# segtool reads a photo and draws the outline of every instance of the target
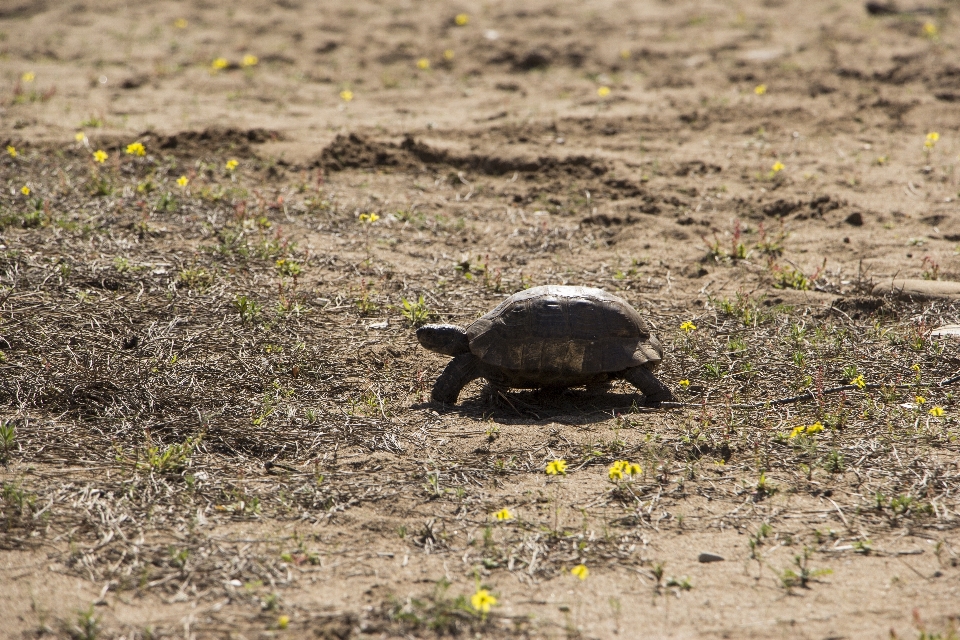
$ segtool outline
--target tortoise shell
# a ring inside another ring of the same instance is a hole
[[[471,324],[467,329],[470,351],[486,364],[513,371],[555,373],[569,375],[611,373],[642,365],[652,370],[662,360],[662,346],[652,333],[650,324],[623,299],[595,288],[568,286],[539,286],[517,293]]]

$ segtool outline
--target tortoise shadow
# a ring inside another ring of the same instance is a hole
[[[627,393],[614,390],[599,393],[576,389],[554,390],[515,390],[498,392],[492,399],[487,400],[481,392],[466,397],[455,406],[432,401],[411,405],[411,409],[426,409],[435,411],[442,416],[452,414],[473,419],[491,419],[498,424],[524,424],[547,422],[575,425],[593,424],[609,420],[617,414],[646,412],[653,410],[644,403],[644,396],[639,393]]]

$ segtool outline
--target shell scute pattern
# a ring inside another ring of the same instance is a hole
[[[579,288],[540,287],[513,296],[470,326],[467,331],[471,351],[487,364],[515,371],[574,374],[584,374],[619,371],[632,366],[660,362],[660,345],[650,334],[650,328],[641,316],[621,299],[596,289]]]

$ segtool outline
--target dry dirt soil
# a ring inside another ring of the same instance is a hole
[[[873,286],[895,277],[960,280],[960,4],[955,0],[898,0],[898,4],[833,0],[587,1],[294,0],[178,2],[0,0],[0,431],[0,636],[7,638],[274,638],[489,637],[955,638],[960,606],[960,407],[951,378],[960,370],[956,341],[930,330],[960,320],[958,302],[872,296]],[[513,292],[540,284],[596,285],[623,297],[651,319],[666,350],[659,375],[686,405],[653,410],[634,389],[490,392],[473,382],[455,407],[432,404],[428,392],[448,358],[421,349],[413,328],[428,319],[467,324]],[[621,459],[642,471],[611,480],[608,469]],[[545,466],[562,458],[567,474],[548,477]],[[473,596],[485,590],[495,601],[485,613]],[[796,403],[765,403],[805,393]]]

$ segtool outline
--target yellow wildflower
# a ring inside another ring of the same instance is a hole
[[[430,68],[430,62],[428,58],[422,58],[417,61],[416,65],[418,69],[422,70],[426,70]]]
[[[175,28],[181,29],[185,29],[188,25],[188,21],[183,18],[178,18],[173,24]]]
[[[916,363],[911,366],[911,368],[912,370],[918,373],[921,371],[921,367],[920,367],[919,363]]]
[[[567,463],[564,459],[557,459],[548,463],[545,470],[547,475],[566,475]]]
[[[589,575],[589,571],[587,567],[583,564],[579,564],[570,570],[570,573],[576,577],[581,580],[585,580]]]
[[[621,59],[627,60],[630,59],[631,55],[631,51],[628,49],[621,49],[619,53]]]
[[[489,613],[491,607],[497,605],[497,599],[485,589],[479,589],[471,598],[471,604],[476,611],[484,614]]]
[[[243,57],[241,65],[244,67],[256,66],[259,62],[258,56],[248,54]]]
[[[103,164],[108,158],[108,154],[102,150],[97,150],[93,155],[94,160],[98,163]]]
[[[862,375],[859,375],[851,380],[851,384],[855,385],[861,390],[866,387],[866,383]]]
[[[286,629],[289,624],[290,620],[289,616],[285,615],[280,615],[277,621],[277,627],[282,630],[282,629]]]
[[[755,87],[754,92],[757,95],[764,95],[767,91],[767,85],[763,84],[760,84]]]
[[[508,520],[513,518],[513,516],[507,508],[503,508],[495,514],[496,520],[501,521]]]
[[[683,387],[689,387],[690,383],[689,379],[684,379],[679,381],[679,385]]]
[[[129,155],[139,156],[143,157],[146,153],[145,148],[143,144],[139,142],[135,142],[130,144],[126,146],[126,153]]]
[[[926,135],[926,137],[924,145],[927,150],[932,149],[935,145],[940,137],[938,132],[931,132]]]
[[[455,55],[454,51],[452,49],[448,49],[443,52],[443,56],[445,60],[449,61],[453,60],[453,59]]]
[[[22,74],[21,78],[22,82],[27,83],[33,82],[35,79],[35,73],[31,71],[32,72],[26,72]]]
[[[9,144],[6,148],[7,152],[8,153],[10,157],[14,158],[18,156],[19,155],[17,150],[14,146],[10,145]]]
[[[362,223],[370,223],[370,224],[374,223],[380,219],[379,215],[375,213],[371,213],[367,214],[365,213],[359,215],[359,221]]]
[[[612,480],[622,480],[625,474],[632,476],[641,473],[642,470],[640,465],[634,464],[626,460],[618,460],[612,464],[608,471],[609,478]]]
[[[188,184],[189,183],[189,179],[187,177],[182,175],[181,177],[177,179],[177,183],[181,188],[185,188]]]
[[[75,134],[75,141],[82,143],[86,141],[87,138],[85,134],[81,131]]]
[[[226,170],[230,171],[234,171],[238,167],[239,163],[236,159],[231,159],[226,162],[225,166]]]
[[[31,190],[28,186],[24,185],[20,190],[23,195],[28,196],[30,195],[31,191]]]
[[[607,86],[602,86],[597,89],[597,95],[602,98],[605,98],[610,95],[611,89]]]
[[[811,435],[822,432],[824,428],[820,422],[817,422],[812,425],[801,425],[794,428],[791,432],[789,438],[795,438],[801,435]]]
[[[681,330],[687,333],[697,329],[697,326],[691,321],[684,321],[680,326]]]
[[[944,409],[939,406],[935,406],[929,410],[929,414],[934,417],[940,417],[944,415]]]
[[[212,61],[211,66],[211,70],[215,72],[225,69],[229,66],[228,60],[222,57],[218,57]]]
[[[926,402],[926,398],[922,396],[918,395],[916,396],[915,397],[915,401],[917,405],[921,405],[925,403]]]
[[[351,101],[354,97],[353,92],[347,89],[341,91],[339,95],[342,100],[346,102]]]
[[[930,38],[935,38],[938,34],[938,28],[934,23],[930,22],[926,22],[923,26],[924,35]]]
[[[772,165],[771,169],[773,173],[777,173],[783,170],[786,167],[779,160]]]
[[[465,13],[460,14],[456,15],[454,21],[457,26],[465,26],[469,21],[469,15]]]

